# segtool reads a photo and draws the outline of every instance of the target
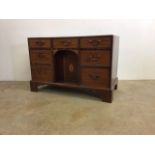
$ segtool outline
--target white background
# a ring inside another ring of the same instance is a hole
[[[120,36],[119,52],[118,75],[119,79],[139,79],[155,79],[155,20],[149,19],[142,20],[134,19],[118,19],[108,20],[104,19],[90,20],[83,19],[73,20],[69,19],[63,20],[50,19],[50,20],[3,20],[1,18],[0,23],[0,80],[3,81],[11,80],[12,81],[26,81],[31,79],[30,69],[28,48],[27,41],[27,37],[36,37],[69,36],[76,35],[74,36],[83,35],[89,35],[114,34]]]
[[[123,79],[122,73],[127,73],[133,76],[133,73],[139,76],[139,74],[131,69],[132,74],[125,68],[132,65],[133,69],[132,61],[136,62],[137,61],[139,65],[135,64],[136,71],[137,71],[144,66],[144,61],[138,61],[141,59],[145,60],[146,67],[144,75],[148,72],[152,75],[146,74],[150,77],[154,78],[155,66],[150,67],[150,63],[154,65],[154,54],[155,52],[153,42],[154,42],[153,38],[155,33],[153,24],[154,24],[153,18],[155,18],[154,0],[87,0],[24,0],[12,0],[14,1],[6,0],[0,0],[0,17],[4,19],[7,18],[16,18],[20,19],[27,18],[38,18],[42,19],[46,18],[53,19],[79,19],[77,18],[84,19],[115,19],[116,23],[120,23],[121,27],[117,28],[119,33],[121,32],[126,39],[121,38],[120,46],[124,45],[125,50],[122,49],[119,57],[119,76]],[[19,155],[36,154],[40,155],[49,154],[60,155],[64,154],[70,155],[77,154],[79,155],[84,154],[97,155],[95,154],[121,155],[128,154],[126,155],[136,154],[147,155],[145,154],[154,155],[155,153],[154,145],[155,143],[155,136],[115,136],[84,136],[73,136],[73,139],[69,136],[19,136],[1,136],[0,140],[1,154],[6,155]],[[33,26],[33,28],[25,23],[23,24],[19,24],[20,30],[17,31],[17,27],[12,29],[12,25],[5,27],[5,23],[0,22],[0,80],[14,80],[20,79],[22,80],[30,78],[30,72],[28,64],[29,62],[27,50],[27,46],[25,42],[28,34],[32,35],[38,33],[39,37],[42,33],[45,35],[45,28],[40,27],[42,25]],[[61,24],[58,31],[52,30],[53,24],[50,25],[50,30],[46,30],[52,32],[49,35],[61,33]],[[22,51],[22,53],[18,45],[18,50],[12,50],[11,46],[15,46],[10,44],[16,41],[16,46],[20,42]],[[100,27],[97,32],[104,32],[104,25],[99,25],[93,24],[93,27]],[[127,46],[129,40],[133,46],[134,50],[127,52],[127,48],[132,48],[129,44],[126,48],[123,42],[125,42]],[[131,61],[127,58],[133,57],[133,58],[129,66],[121,66],[120,65]],[[25,63],[25,71],[23,71],[21,75],[17,68],[23,67]],[[96,33],[95,29],[88,30],[88,28],[85,28],[85,32]],[[112,26],[115,30],[115,25],[107,24],[108,32]],[[68,32],[78,32],[73,26]],[[16,55],[13,51],[18,51],[20,56],[20,60]],[[126,19],[126,25],[123,20],[117,22],[117,19]],[[139,23],[137,19],[150,19],[148,20],[143,20]],[[138,52],[139,51],[140,55],[139,59],[136,60]],[[137,50],[135,48],[137,43],[140,50]],[[129,38],[125,35],[128,34],[134,38]],[[8,40],[8,44],[1,41]],[[86,23],[81,23],[84,28]],[[37,31],[43,29],[43,33]],[[29,31],[25,31],[26,26]],[[145,38],[141,38],[140,36],[145,36]],[[136,21],[131,20],[129,19],[136,19]],[[148,50],[144,51],[143,47]],[[19,37],[25,39],[20,40]],[[122,72],[122,67],[124,68],[124,71]],[[26,57],[23,59],[23,54]],[[143,78],[140,74],[140,79]],[[142,34],[139,36],[135,34]],[[140,42],[146,43],[145,45]],[[133,55],[135,51],[136,55]],[[150,72],[150,69],[154,71]],[[80,30],[79,26],[76,25]]]

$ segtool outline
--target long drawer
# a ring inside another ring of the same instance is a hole
[[[53,42],[53,47],[56,48],[78,48],[78,39],[74,38],[56,38],[58,39],[54,39]]]
[[[51,48],[51,40],[49,39],[30,39],[28,40],[29,46],[29,48],[33,48],[46,49],[47,47],[47,49]]]
[[[108,36],[109,37],[95,37],[81,38],[80,41],[80,47],[83,48],[94,48],[98,49],[103,48],[111,48],[112,46],[112,37]]]
[[[94,68],[96,67],[92,68],[84,67],[82,68],[81,69],[81,84],[85,86],[94,87],[108,88],[109,86],[109,79],[110,81],[109,76],[110,78],[109,73],[109,69],[105,68]]]

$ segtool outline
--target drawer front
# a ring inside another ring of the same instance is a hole
[[[39,51],[35,50],[31,50],[30,54],[31,58],[31,63],[34,64],[52,64],[53,60],[52,62],[53,58],[52,60],[52,55],[51,51],[43,50]]]
[[[105,51],[106,50],[100,51],[102,50],[98,50],[94,51],[96,50],[91,51],[89,50],[84,50],[86,51],[81,51],[80,54],[80,59],[81,65],[99,65],[110,66],[110,58],[111,52],[107,50]]]
[[[60,38],[58,39],[54,39],[53,42],[53,47],[56,48],[77,48],[78,46],[78,39],[73,38],[71,39],[72,38],[66,39],[68,38],[63,39],[62,37],[62,39]]]
[[[102,88],[105,87],[103,88],[108,88],[109,86],[109,70],[104,68],[81,68],[81,81],[82,85],[86,86]]]
[[[44,48],[42,49],[47,48],[51,48],[51,40],[49,39],[29,39],[29,48],[41,48],[39,49]]]
[[[80,47],[83,48],[100,48],[98,49],[103,48],[111,48],[112,46],[112,37],[90,37],[88,38],[81,38],[80,41]]]
[[[53,81],[53,70],[51,66],[43,65],[34,65],[36,66],[32,66],[32,80],[35,81],[45,81],[43,82]]]

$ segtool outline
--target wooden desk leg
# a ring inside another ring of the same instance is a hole
[[[114,84],[114,89],[117,90],[118,88],[118,78],[116,78]]]
[[[113,91],[111,90],[103,90],[99,91],[102,101],[105,102],[112,103],[113,97]]]
[[[118,84],[116,84],[114,88],[116,91],[118,88]]]
[[[31,91],[36,92],[38,91],[38,84],[35,82],[30,81],[30,87]]]

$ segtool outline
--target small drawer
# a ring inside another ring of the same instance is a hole
[[[45,65],[33,65],[31,69],[32,73],[32,80],[35,81],[45,81],[43,82],[53,81],[53,71],[51,66]]]
[[[80,41],[80,47],[83,48],[98,48],[96,49],[100,48],[98,49],[103,48],[111,48],[112,46],[112,37],[90,37],[88,38],[81,38]]]
[[[81,84],[85,86],[92,87],[97,87],[97,88],[101,87],[104,88],[102,87],[108,88],[109,86],[109,70],[104,68],[81,68]]]
[[[70,39],[64,38],[65,39],[61,38],[57,38],[59,39],[54,39],[53,42],[53,47],[56,48],[77,48],[78,46],[78,39],[72,38],[68,38]]]
[[[52,59],[53,61],[52,57],[52,53],[50,51],[46,50],[31,50],[30,56],[31,58],[31,63],[34,64],[52,64]]]
[[[29,44],[29,48],[41,48],[39,49],[49,48],[47,49],[51,48],[51,40],[49,39],[30,39],[28,40]]]
[[[89,50],[82,50],[80,53],[80,61],[81,65],[99,65],[110,66],[110,54],[111,52],[107,50],[91,50],[93,51]]]

